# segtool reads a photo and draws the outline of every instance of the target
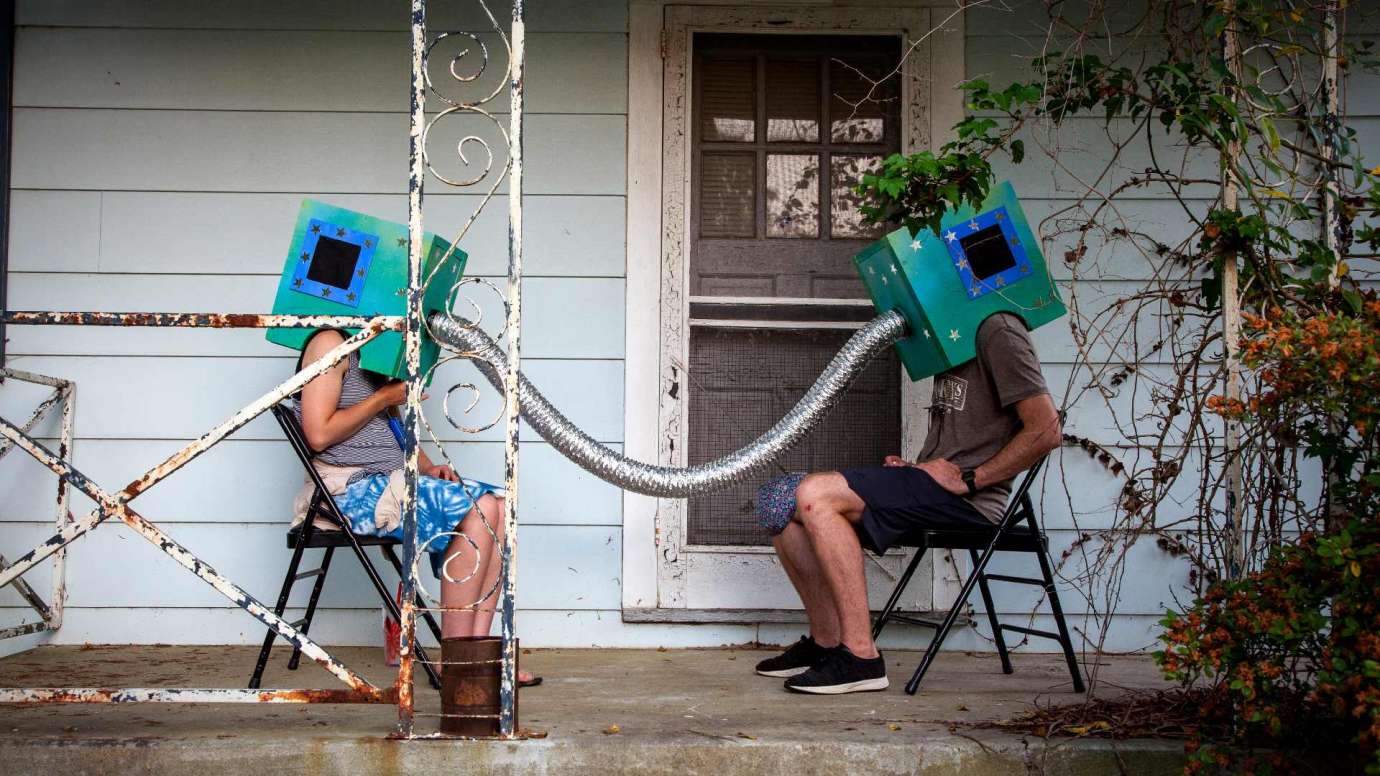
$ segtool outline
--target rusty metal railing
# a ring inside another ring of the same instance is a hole
[[[477,0],[507,52],[508,69],[506,81],[469,99],[453,95],[431,78],[429,63],[441,43],[460,40],[463,46],[445,68],[452,86],[478,83],[490,62],[488,47],[472,32],[426,34],[426,0],[412,0],[411,166],[409,180],[410,279],[421,270],[422,198],[428,174],[443,185],[460,188],[478,187],[483,191],[479,204],[451,241],[453,252],[486,205],[493,199],[506,177],[509,185],[509,253],[505,325],[510,355],[509,386],[517,385],[521,326],[523,71],[525,56],[524,2],[513,1],[510,29],[506,33],[483,0]],[[516,644],[515,619],[517,467],[520,410],[516,390],[508,390],[504,405],[505,437],[504,513],[501,517],[486,515],[477,506],[478,518],[492,539],[499,538],[490,517],[504,521],[499,549],[500,574],[495,585],[486,590],[481,582],[478,600],[455,606],[427,605],[427,611],[453,612],[497,606],[502,643],[498,729],[501,737],[516,736]],[[442,737],[443,733],[417,734],[412,689],[416,619],[420,612],[415,593],[420,586],[415,508],[404,512],[404,580],[399,681],[399,738]],[[461,178],[438,171],[428,150],[428,137],[437,124],[462,116],[477,117],[493,125],[508,152],[501,168],[494,173],[495,152],[487,140],[474,133],[463,135],[454,152],[466,166],[475,166],[464,150],[472,145],[485,155],[481,172]],[[409,298],[406,356],[411,369],[415,369],[423,321],[420,297],[435,274],[413,281],[415,296]],[[408,504],[415,502],[416,439],[413,435],[406,440]],[[502,95],[506,87],[510,102],[507,130],[488,105]],[[444,446],[421,415],[404,417],[411,431],[423,428],[445,456]],[[475,434],[497,424],[465,427],[452,418],[446,403],[446,417],[455,428]],[[429,95],[440,100],[443,107],[428,119],[424,105]],[[472,355],[461,352],[438,361],[436,366]],[[442,572],[447,580],[455,581],[447,563]],[[469,383],[445,390],[446,397],[460,386],[479,390]],[[456,530],[451,539],[470,541]],[[445,712],[439,716],[482,716]],[[420,391],[421,382],[413,382],[409,391]],[[478,325],[453,316],[462,326]]]
[[[27,430],[0,417],[0,435],[54,472],[63,485],[75,488],[96,502],[96,509],[80,520],[74,520],[66,509],[66,486],[60,490],[62,511],[56,533],[0,571],[0,587],[6,586],[49,557],[59,554],[71,543],[107,519],[115,517],[266,626],[272,629],[346,684],[349,690],[275,690],[148,688],[109,689],[55,688],[0,688],[0,703],[173,701],[222,702],[264,701],[345,702],[391,702],[397,692],[378,688],[331,656],[326,650],[128,506],[129,502],[173,473],[349,355],[381,332],[402,327],[402,317],[376,318],[348,340],[158,464],[114,494],[96,484],[67,460],[71,447],[70,419],[58,453],[48,449],[30,434],[32,422]],[[274,326],[309,325],[283,316],[244,316],[242,322],[264,328],[268,318]],[[168,325],[122,314],[99,314],[106,321],[124,320],[126,325]],[[28,314],[5,314],[6,322],[28,322]],[[33,382],[50,381],[54,386],[66,381],[29,374]]]
[[[246,702],[301,703],[397,703],[399,718],[396,738],[420,738],[414,728],[413,670],[416,638],[417,536],[418,430],[424,426],[436,441],[421,411],[422,388],[428,376],[420,373],[420,348],[424,327],[422,300],[430,279],[422,274],[422,193],[428,172],[448,185],[470,186],[493,178],[478,208],[451,242],[456,245],[508,175],[510,229],[506,327],[510,351],[506,401],[505,504],[499,592],[503,646],[500,735],[511,738],[516,732],[516,640],[514,627],[518,430],[517,380],[521,324],[520,287],[522,267],[522,81],[525,45],[523,0],[513,2],[510,32],[505,33],[482,0],[477,0],[509,51],[507,87],[511,102],[508,131],[483,106],[502,92],[500,88],[474,102],[441,98],[451,106],[428,120],[424,109],[427,90],[435,90],[427,71],[428,53],[438,41],[457,35],[469,37],[488,56],[478,36],[471,33],[428,34],[425,0],[410,0],[412,54],[409,183],[409,260],[406,315],[379,317],[257,314],[6,311],[0,317],[6,324],[194,328],[348,328],[361,330],[116,492],[100,486],[72,465],[74,383],[11,369],[0,370],[0,378],[51,386],[55,392],[36,406],[28,420],[18,425],[0,417],[0,457],[17,446],[58,476],[55,533],[9,564],[0,557],[0,588],[11,584],[41,619],[0,630],[0,638],[57,629],[61,623],[65,591],[65,548],[106,520],[116,518],[342,681],[344,689],[150,688],[0,688],[0,703]],[[325,649],[133,509],[129,503],[386,330],[403,332],[408,389],[404,412],[404,584],[399,672],[392,687],[375,685],[337,660]],[[439,119],[458,113],[480,114],[494,121],[508,148],[508,159],[495,177],[492,173],[493,154],[486,141],[470,134],[456,148],[462,162],[469,164],[462,148],[478,142],[489,154],[483,173],[473,179],[455,180],[439,174],[427,159],[426,132]],[[21,576],[49,558],[54,560],[52,601],[46,603]],[[50,451],[32,432],[58,404],[62,416],[59,448]],[[95,502],[95,510],[77,520],[68,508],[68,488],[75,488]],[[477,80],[478,74],[459,73],[455,67],[463,53],[451,61],[450,73],[460,84]],[[483,599],[464,608],[484,606]]]
[[[66,595],[65,564],[66,555],[65,548],[58,548],[53,554],[51,601],[45,602],[27,582],[16,575],[13,583],[17,593],[40,617],[40,621],[23,623],[0,630],[0,639],[10,638],[46,631],[55,631],[61,627]],[[58,455],[64,458],[69,455],[72,448],[72,426],[75,397],[75,386],[73,382],[14,369],[0,369],[0,380],[13,380],[54,388],[53,393],[37,405],[29,418],[20,428],[25,434],[33,431],[47,416],[54,406],[61,405],[60,433]],[[55,529],[60,532],[72,520],[68,507],[68,482],[58,477],[55,500],[56,504]],[[13,450],[13,443],[7,439],[0,443],[0,459]],[[0,555],[0,574],[6,571],[12,566]]]

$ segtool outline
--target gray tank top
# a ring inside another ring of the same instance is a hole
[[[404,467],[403,454],[385,416],[381,413],[374,416],[352,436],[318,453],[314,459],[336,466],[364,467],[364,471],[352,477],[352,481],[371,474],[387,473]],[[373,380],[359,367],[359,353],[351,353],[342,384],[338,408],[345,409],[365,400],[374,393],[380,383]],[[294,413],[300,425],[302,419],[301,402],[294,402]]]

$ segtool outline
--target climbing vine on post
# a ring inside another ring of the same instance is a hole
[[[1374,772],[1380,772],[1380,642],[1357,634],[1380,630],[1375,607],[1351,598],[1346,575],[1369,570],[1376,536],[1375,404],[1369,387],[1380,383],[1375,352],[1377,257],[1380,253],[1380,165],[1368,160],[1345,116],[1345,84],[1375,73],[1374,41],[1346,30],[1375,25],[1365,9],[1336,0],[1150,0],[1141,4],[1094,4],[1088,13],[1050,1],[1044,39],[1029,42],[1028,79],[993,87],[991,76],[965,83],[969,113],[938,150],[888,158],[858,184],[865,218],[933,230],[945,208],[980,203],[993,183],[1024,164],[1023,177],[1047,188],[1020,193],[1053,201],[1039,229],[1051,260],[1062,254],[1076,364],[1062,390],[1073,417],[1067,441],[1089,453],[1120,485],[1113,514],[1067,494],[1078,536],[1060,564],[1095,615],[1085,635],[1093,649],[1101,646],[1121,595],[1130,547],[1147,540],[1186,565],[1193,596],[1167,624],[1165,659],[1170,674],[1216,694],[1206,707],[1236,718],[1234,747],[1194,746],[1195,767],[1235,767],[1256,742],[1286,747],[1304,743],[1270,720],[1284,708],[1307,709],[1322,729],[1357,745]],[[1310,569],[1313,590],[1282,621],[1253,616],[1262,596],[1289,595],[1280,568]],[[1254,682],[1236,672],[1260,660],[1277,667],[1314,666],[1304,682]],[[1228,345],[1242,347],[1244,368],[1240,397],[1228,390]],[[1246,322],[1241,340],[1223,335],[1227,301],[1238,304]],[[1195,652],[1208,621],[1224,626],[1228,642]],[[1225,445],[1224,424],[1239,424],[1239,445]],[[1227,472],[1241,473],[1228,494]],[[1102,416],[1081,428],[1078,417]]]

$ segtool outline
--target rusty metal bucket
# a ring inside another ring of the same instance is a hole
[[[498,737],[499,728],[502,640],[496,637],[457,637],[442,639],[442,690],[441,697],[442,715],[440,729],[443,734],[468,737]],[[515,687],[514,722],[516,728],[517,704]]]

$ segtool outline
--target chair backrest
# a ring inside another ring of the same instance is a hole
[[[292,409],[288,407],[286,401],[272,406],[271,410],[282,428],[294,450],[305,465],[309,463],[315,454],[310,447]]]
[[[307,512],[322,512],[326,518],[342,526],[345,522],[319,473],[311,462],[315,455],[309,445],[293,411],[283,402],[274,405],[271,409],[295,453],[316,488],[316,497]],[[323,511],[318,505],[326,505]]]
[[[1048,458],[1046,454],[1027,470],[1011,494],[1005,511],[999,525],[1004,529],[1014,522],[1022,511],[1030,511],[1033,516],[1033,506],[1030,502],[1029,491]]]
[[[1032,530],[1039,530],[1035,523],[1033,505],[1030,500],[1029,491],[1049,457],[1051,453],[1043,456],[1028,469],[1010,496],[1007,506],[999,525],[1003,531],[1013,523],[1019,514],[1024,510],[1030,517]],[[1061,427],[1066,420],[1067,414],[1064,410],[1059,410],[1058,415]]]

